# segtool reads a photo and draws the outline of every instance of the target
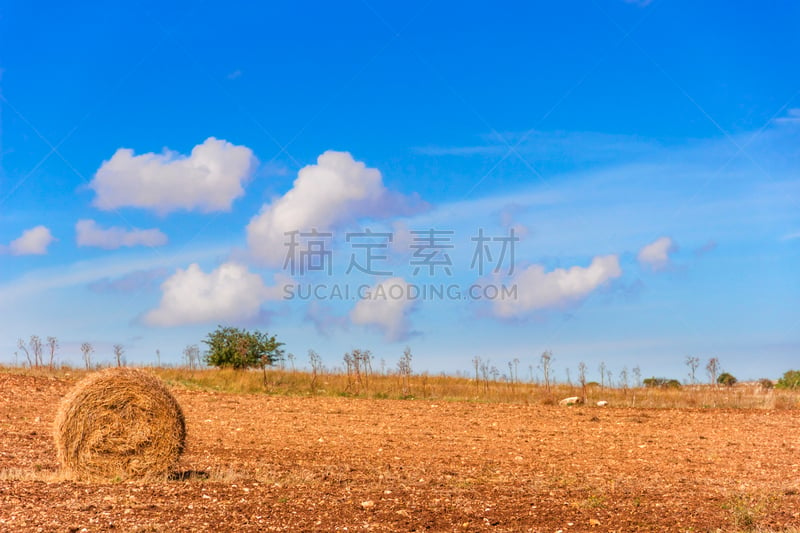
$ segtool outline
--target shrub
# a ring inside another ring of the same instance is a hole
[[[283,351],[279,348],[284,344],[277,341],[276,337],[258,331],[250,332],[236,328],[219,326],[215,331],[209,334],[203,342],[208,345],[209,349],[205,357],[206,363],[211,366],[243,369],[257,367],[263,369],[267,366],[272,366],[283,357]]]
[[[717,379],[717,383],[729,387],[733,386],[738,380],[731,374],[727,372],[723,372],[723,373],[719,375]]]
[[[776,385],[777,388],[786,389],[796,389],[800,388],[800,370],[790,370],[785,372],[781,378],[778,381]]]
[[[761,388],[765,390],[773,389],[774,385],[773,381],[767,378],[760,378],[758,382]]]
[[[678,380],[674,379],[660,378],[653,377],[647,378],[643,381],[644,386],[650,388],[672,388],[677,389],[681,388],[681,384]]]

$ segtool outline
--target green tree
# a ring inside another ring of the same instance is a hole
[[[252,332],[237,328],[219,326],[214,332],[208,334],[203,342],[208,345],[208,351],[205,356],[206,363],[211,366],[232,368],[236,369],[259,368],[265,371],[267,366],[271,366],[282,359],[283,355],[281,348],[284,344],[277,341],[275,335],[271,336],[264,332],[256,331]]]
[[[734,385],[738,380],[731,374],[727,372],[723,372],[723,373],[719,375],[717,379],[717,383],[729,387]]]
[[[790,370],[785,372],[781,378],[778,381],[776,385],[777,388],[786,389],[800,389],[800,370]]]

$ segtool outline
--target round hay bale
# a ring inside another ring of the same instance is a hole
[[[144,371],[128,368],[115,368],[100,371],[80,381],[61,402],[54,426],[54,436],[59,459],[68,476],[79,479],[92,481],[109,480],[152,479],[166,476],[185,448],[185,420],[179,404],[160,379]]]

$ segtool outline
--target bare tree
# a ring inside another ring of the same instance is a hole
[[[601,390],[605,387],[606,367],[605,361],[601,361],[600,366],[599,364],[600,380]]]
[[[480,366],[481,374],[483,379],[484,387],[484,392],[488,392],[489,386],[490,364],[490,360],[484,360],[486,361],[481,361]]]
[[[398,369],[398,373],[401,377],[402,391],[403,396],[408,396],[410,393],[410,380],[412,372],[411,362],[412,360],[412,355],[410,347],[407,346],[404,351],[397,365]]]
[[[34,366],[39,367],[43,366],[43,344],[41,338],[37,335],[31,335],[29,341],[29,346],[33,356],[34,362]]]
[[[551,364],[553,360],[551,351],[547,350],[541,354],[540,359],[540,367],[542,370],[544,383],[545,385],[545,390],[549,392],[550,390]]]
[[[291,367],[291,369],[294,373],[295,369],[295,355],[291,352],[287,354],[287,359],[289,360]]]
[[[691,384],[696,384],[696,371],[700,363],[699,357],[687,356],[685,360],[685,364],[689,367],[690,371],[689,375]]]
[[[187,365],[190,370],[196,370],[200,365],[200,347],[196,344],[192,344],[186,346],[183,351],[183,354]]]
[[[47,337],[47,342],[49,357],[48,366],[52,371],[55,367],[55,356],[57,351],[59,347],[58,338],[51,336]]]
[[[81,350],[86,370],[91,368],[91,357],[94,351],[94,348],[92,344],[88,342],[84,342],[81,346]]]
[[[620,384],[623,389],[627,389],[629,385],[628,380],[628,372],[627,367],[623,367],[623,368],[620,372],[619,376],[619,380]]]
[[[632,373],[634,378],[634,384],[636,388],[640,388],[642,385],[641,371],[639,366],[638,365],[632,369]]]
[[[348,389],[354,386],[356,394],[360,392],[362,388],[368,389],[369,385],[369,379],[371,372],[372,353],[368,350],[355,349],[350,352],[345,353],[344,357],[348,378]]]
[[[25,341],[20,337],[17,342],[18,349],[24,353],[29,367],[33,367],[33,361],[31,357],[30,352],[27,347]]]
[[[479,392],[480,388],[480,376],[479,371],[481,364],[481,358],[477,356],[472,359],[473,367],[474,365],[475,374],[476,392],[480,393]]]
[[[579,382],[581,386],[582,392],[582,397],[585,401],[587,397],[586,390],[586,374],[587,366],[582,360],[578,366],[578,376]]]
[[[312,392],[315,392],[318,378],[318,376],[323,370],[322,360],[318,353],[312,349],[308,349],[308,355],[311,366],[312,372],[312,377],[310,385]]]
[[[718,358],[712,356],[709,360],[706,366],[706,370],[710,379],[710,384],[717,385],[717,378],[720,371],[720,363]]]
[[[124,364],[123,360],[124,356],[124,347],[120,344],[114,344],[113,347],[113,351],[117,367],[122,367]]]

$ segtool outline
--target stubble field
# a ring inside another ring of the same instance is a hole
[[[188,448],[173,479],[155,483],[77,483],[61,479],[50,432],[58,403],[75,381],[55,377],[0,373],[0,531],[647,531],[795,531],[800,525],[800,411],[755,409],[655,409],[571,407],[493,403],[277,396],[220,393],[174,388],[187,420]]]

